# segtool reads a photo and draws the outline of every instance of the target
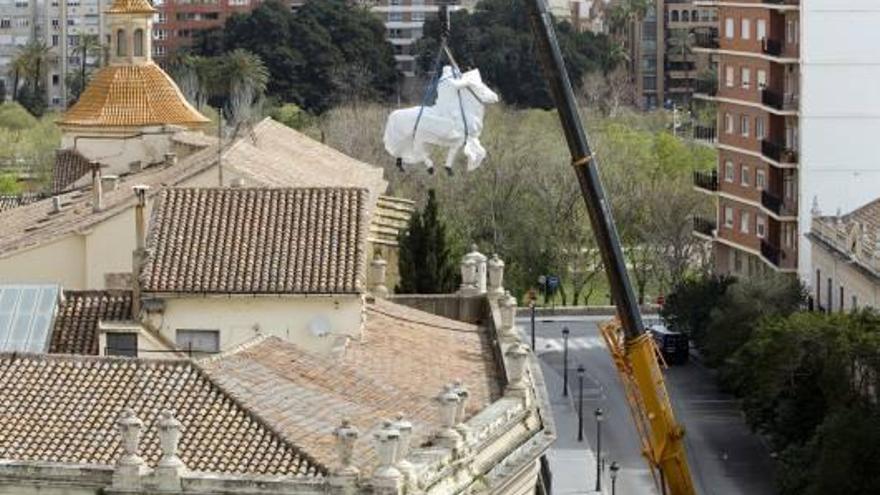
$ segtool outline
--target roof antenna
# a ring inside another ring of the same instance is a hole
[[[222,157],[222,142],[223,134],[222,130],[223,122],[223,111],[222,107],[218,106],[218,125],[217,129],[218,143],[218,154],[217,158],[218,162],[218,177],[219,187],[223,188],[224,184],[223,170]]]

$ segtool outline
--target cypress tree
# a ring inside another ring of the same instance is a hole
[[[411,219],[409,228],[400,235],[399,243],[400,247],[399,264],[400,281],[396,289],[396,293],[417,293],[421,294],[446,293],[453,291],[455,287],[455,269],[447,239],[446,228],[439,216],[439,211],[434,190],[429,190],[427,202],[423,210],[415,212]]]

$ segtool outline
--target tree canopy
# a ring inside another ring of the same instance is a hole
[[[451,292],[455,287],[455,265],[451,254],[445,226],[439,216],[438,206],[434,190],[429,190],[427,202],[423,210],[417,212],[412,216],[409,227],[400,237],[399,274],[401,279],[395,292],[426,294]]]
[[[267,95],[279,101],[292,102],[313,113],[321,113],[340,101],[343,95],[355,95],[360,98],[386,98],[396,91],[398,78],[392,46],[385,40],[385,28],[380,19],[366,9],[343,0],[324,0],[320,2],[308,2],[294,14],[287,5],[276,0],[269,0],[249,13],[231,16],[222,31],[213,31],[199,37],[194,48],[197,53],[210,56],[240,48],[256,54],[262,60],[269,72]]]
[[[553,104],[534,49],[535,42],[530,27],[527,11],[523,0],[481,0],[476,6],[473,12],[457,11],[451,14],[449,45],[462,69],[474,67],[479,68],[483,79],[499,91],[506,104],[522,107],[550,108]],[[605,55],[610,52],[610,41],[607,36],[588,32],[578,33],[567,23],[558,23],[557,35],[572,83],[577,90],[587,72],[599,70],[610,70],[612,63]],[[437,19],[429,19],[424,25],[424,37],[417,43],[416,50],[419,66],[422,71],[429,71],[437,54],[440,25]]]

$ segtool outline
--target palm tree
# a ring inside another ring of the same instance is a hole
[[[268,70],[258,55],[242,49],[237,49],[225,55],[221,72],[227,85],[226,89],[227,103],[232,124],[237,125],[248,120],[251,116],[253,107],[262,100],[269,78]]]
[[[17,58],[22,58],[24,63],[25,70],[23,74],[26,80],[32,87],[33,94],[37,94],[41,80],[42,75],[43,75],[52,55],[50,47],[40,40],[33,40],[20,48]]]
[[[90,56],[98,58],[98,65],[100,65],[104,49],[98,36],[94,34],[84,34],[79,37],[79,44],[74,47],[73,53],[80,57],[80,84],[73,98],[78,98],[86,86],[87,80],[87,61]]]
[[[690,71],[687,67],[689,62],[688,57],[694,53],[692,49],[694,41],[693,34],[687,29],[673,29],[670,34],[669,43],[672,48],[670,52],[680,55],[680,59],[685,68],[685,76],[687,87],[688,103],[690,106],[691,82],[691,76]]]
[[[17,101],[21,75],[27,70],[27,61],[20,52],[13,59],[9,67],[9,74],[13,76],[12,95],[12,101]]]

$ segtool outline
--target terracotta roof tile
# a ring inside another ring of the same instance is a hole
[[[367,470],[375,464],[375,457],[369,432],[374,429],[382,418],[392,419],[400,411],[414,424],[413,445],[421,445],[441,427],[437,398],[445,384],[460,379],[469,391],[468,418],[500,397],[500,378],[487,332],[480,327],[442,318],[384,301],[368,304],[367,326],[362,339],[350,342],[342,358],[333,358],[309,354],[293,344],[274,337],[265,339],[232,352],[203,360],[199,364],[219,385],[241,399],[243,403],[269,422],[278,426],[279,432],[327,466],[335,463],[333,430],[346,418],[362,432],[353,457]]]
[[[356,293],[361,290],[365,263],[365,241],[368,222],[367,190],[335,188],[283,189],[166,189],[153,209],[149,236],[147,259],[141,274],[144,290],[158,292],[234,293]]]
[[[49,195],[45,193],[22,193],[24,194],[6,195],[0,195],[0,212],[2,212],[30,204],[47,198]]]
[[[180,456],[190,470],[221,473],[320,476],[327,470],[277,433],[274,429],[230,397],[189,361],[151,361],[121,358],[77,357],[52,355],[0,354],[0,459],[109,465],[114,463],[121,452],[115,421],[124,408],[131,407],[144,423],[140,453],[149,466],[155,466],[160,456],[157,428],[158,413],[164,409],[171,409],[182,424]]]
[[[100,321],[123,321],[131,319],[131,291],[64,291],[64,303],[59,305],[58,312],[55,318],[54,327],[49,352],[54,353],[92,355],[97,355],[99,351],[98,344],[98,326]]]
[[[206,124],[210,121],[188,103],[173,80],[156,63],[148,62],[140,65],[105,65],[95,74],[84,92],[75,105],[64,114],[59,122],[63,126],[130,127],[138,127],[175,124],[194,127]]]
[[[53,182],[53,191],[57,192],[61,192],[66,190],[79,179],[90,172],[92,167],[90,161],[77,151],[72,149],[66,149],[56,151],[56,158],[54,163]]]

